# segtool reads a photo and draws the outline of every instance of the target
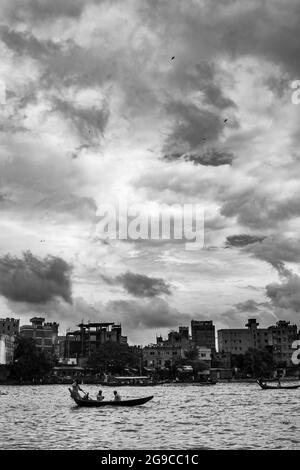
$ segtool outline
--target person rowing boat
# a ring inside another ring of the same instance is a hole
[[[87,395],[85,391],[79,386],[78,380],[75,379],[73,383],[72,384],[72,392],[76,398],[81,399],[81,397],[79,391],[83,392],[85,397]]]

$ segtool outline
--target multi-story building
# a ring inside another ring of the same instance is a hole
[[[0,365],[8,365],[12,363],[13,363],[14,358],[15,340],[15,336],[13,335],[8,335],[0,334]]]
[[[65,342],[63,347],[64,351],[64,357],[76,357],[87,358],[97,351],[101,345],[108,342],[112,342],[122,344],[127,344],[127,337],[122,335],[122,329],[120,324],[116,324],[113,322],[106,322],[104,323],[82,323],[78,325],[80,329],[66,334]]]
[[[31,325],[25,325],[21,326],[20,331],[20,336],[26,338],[32,338],[35,342],[37,347],[46,352],[53,354],[57,352],[57,348],[58,330],[59,324],[55,322],[50,323],[48,322],[45,323],[45,319],[40,317],[35,317],[30,319]]]
[[[177,332],[173,330],[168,333],[168,339],[163,339],[161,335],[156,338],[157,344],[151,344],[143,348],[143,366],[147,368],[153,368],[160,369],[173,366],[177,359],[184,358],[186,350],[190,349],[189,328],[185,326],[180,326]]]
[[[223,329],[218,331],[218,344],[219,352],[228,352],[235,355],[241,354],[245,354],[249,348],[258,349],[264,349],[269,346],[268,333],[268,329],[258,329],[259,323],[257,323],[256,319],[249,319],[245,329]]]
[[[291,359],[294,351],[296,350],[292,348],[293,342],[298,339],[297,329],[297,325],[291,325],[289,321],[284,321],[282,320],[277,322],[275,326],[270,326],[268,329],[268,334],[269,344],[272,346],[273,358],[275,364],[281,367],[288,367],[292,365]]]
[[[159,344],[151,344],[143,348],[143,366],[146,368],[154,368],[159,369],[172,367],[176,361],[176,360],[184,357],[184,352],[181,346],[163,343]]]
[[[168,334],[168,338],[163,340],[162,336],[157,337],[157,344],[165,344],[177,346],[188,349],[190,347],[189,332],[189,328],[185,326],[180,326],[178,330],[179,331],[171,330]]]
[[[200,321],[192,320],[191,322],[192,342],[194,347],[202,347],[211,349],[213,351],[216,349],[215,344],[215,327],[212,321]]]
[[[207,366],[207,370],[211,368],[212,356],[212,352],[210,348],[200,347],[198,347],[198,360],[203,363]]]
[[[6,317],[8,318],[0,318],[0,335],[18,335],[19,333],[19,325],[20,319],[10,318]]]
[[[222,351],[220,352],[215,351],[212,355],[212,367],[222,369],[220,368],[226,369],[230,369],[231,367],[231,353]]]

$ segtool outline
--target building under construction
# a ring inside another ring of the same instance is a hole
[[[127,344],[127,337],[122,336],[122,329],[120,324],[116,324],[112,322],[107,322],[103,323],[82,323],[78,325],[79,330],[68,332],[65,339],[63,350],[63,356],[66,358],[76,357],[77,358],[87,358],[97,351],[101,345],[108,342],[112,342],[122,344]]]

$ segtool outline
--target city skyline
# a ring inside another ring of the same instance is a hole
[[[109,324],[120,326],[126,340],[130,346],[139,346],[144,347],[150,345],[157,344],[160,340],[165,341],[170,333],[176,333],[178,329],[187,329],[189,339],[193,338],[193,323],[204,323],[206,322],[211,323],[214,332],[213,336],[216,350],[220,351],[220,333],[232,330],[248,331],[247,329],[251,323],[256,324],[259,330],[266,330],[274,327],[279,323],[286,322],[291,326],[296,326],[299,336],[300,332],[300,329],[298,325],[287,319],[283,320],[278,320],[276,324],[262,325],[256,320],[258,319],[251,317],[253,318],[248,318],[247,323],[241,326],[234,325],[230,328],[219,329],[215,327],[214,319],[207,319],[203,321],[199,320],[191,319],[190,324],[178,324],[163,333],[156,331],[154,341],[150,341],[147,343],[134,343],[126,336],[126,326],[108,319],[103,319],[95,323]],[[6,327],[5,326],[7,320],[10,325],[12,321],[16,324],[16,328],[21,331],[21,329],[34,321],[41,321],[48,326],[52,325],[56,328],[57,326],[57,333],[58,337],[62,338],[76,330],[76,328],[84,324],[86,325],[95,324],[91,321],[85,322],[83,318],[80,323],[73,325],[63,332],[59,329],[60,325],[55,322],[48,322],[48,318],[36,317],[29,319],[27,323],[20,322],[20,319],[12,317],[0,317],[0,333],[7,335],[17,335],[19,332],[13,332],[4,331]],[[3,322],[3,328],[1,325]]]

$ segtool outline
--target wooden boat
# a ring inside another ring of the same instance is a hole
[[[147,376],[116,376],[111,380],[107,381],[103,381],[97,382],[99,385],[106,386],[114,387],[127,386],[151,386],[162,385],[167,382],[163,380],[159,380],[155,381]]]
[[[150,396],[142,398],[125,400],[117,401],[101,401],[88,399],[84,399],[75,397],[71,389],[69,389],[71,396],[77,405],[83,407],[96,407],[113,406],[120,407],[133,406],[142,405],[146,403],[151,400],[154,396]]]
[[[300,385],[290,385],[282,386],[282,385],[278,387],[279,386],[266,385],[268,384],[264,383],[257,381],[257,382],[262,389],[265,390],[267,389],[272,390],[279,390],[294,389],[298,389],[300,386]]]

